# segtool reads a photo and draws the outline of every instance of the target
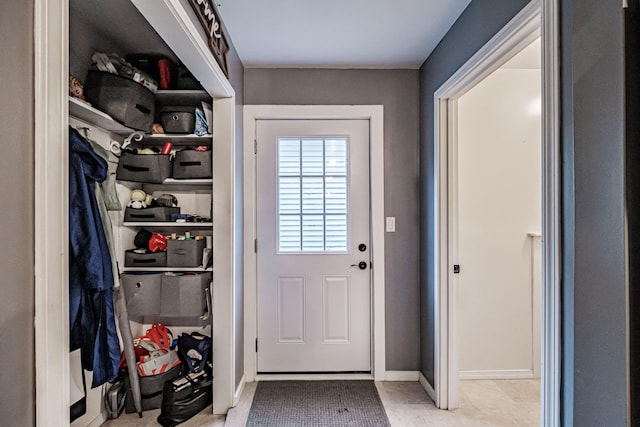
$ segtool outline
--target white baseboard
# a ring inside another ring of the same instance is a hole
[[[237,388],[234,395],[233,402],[233,407],[237,406],[239,402],[246,383],[245,376],[246,375],[243,375]]]
[[[87,423],[87,427],[98,427],[105,423],[108,420],[106,412],[100,412],[88,425]]]
[[[479,370],[459,371],[459,380],[485,379],[533,379],[534,377],[533,371],[529,369],[515,369],[511,370]]]
[[[428,381],[420,371],[419,374],[419,382],[428,395],[431,399],[431,400],[435,402],[436,400],[436,394],[434,389]]]
[[[386,371],[384,377],[385,381],[413,381],[417,382],[419,379],[419,371]]]

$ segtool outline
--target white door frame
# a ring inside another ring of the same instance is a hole
[[[283,119],[364,119],[370,121],[371,220],[372,282],[372,304],[371,308],[372,340],[372,372],[374,380],[381,381],[385,376],[385,325],[384,202],[383,105],[367,105],[363,106],[345,105],[332,106],[328,105],[245,105],[244,110],[244,126],[243,130],[244,146],[244,298],[244,368],[246,381],[250,382],[255,381],[257,373],[257,361],[255,347],[257,336],[257,260],[255,249],[255,241],[257,234],[256,207],[256,120]]]
[[[454,248],[452,215],[455,207],[449,199],[450,184],[455,177],[455,147],[452,143],[455,137],[455,100],[461,96],[505,62],[541,35],[542,39],[542,79],[543,105],[542,130],[543,195],[542,244],[543,248],[542,267],[542,316],[541,421],[544,426],[559,426],[560,378],[560,171],[559,126],[558,8],[557,0],[533,0],[434,93],[434,107],[436,176],[436,236],[434,240],[435,266],[433,277],[436,284],[435,317],[435,385],[436,405],[442,409],[453,409],[459,406],[458,386],[458,349],[453,334],[456,316],[456,287],[450,260]]]
[[[35,279],[35,407],[36,425],[59,426],[68,426],[70,421],[69,368],[68,219],[68,87],[68,0],[35,0],[34,20],[35,148]]]

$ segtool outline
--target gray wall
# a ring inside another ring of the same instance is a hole
[[[35,424],[34,331],[34,130],[33,124],[34,114],[33,65],[34,44],[33,31],[33,0],[15,2],[3,2],[0,14],[0,56],[7,59],[2,64],[0,118],[3,140],[2,156],[0,156],[0,193],[3,199],[0,227],[0,271],[2,275],[0,305],[0,342],[3,346],[0,367],[0,412],[3,425],[26,426]]]
[[[625,426],[626,422],[627,399],[625,293],[624,166],[624,66],[623,11],[620,0],[592,0],[580,1],[562,0],[562,107],[564,252],[563,257],[563,326],[564,338],[563,371],[564,417],[565,425],[590,426]]]
[[[474,0],[461,15],[420,69],[420,94],[421,98],[420,125],[421,140],[420,144],[421,178],[421,222],[422,226],[420,238],[421,249],[420,258],[420,290],[421,358],[420,369],[430,384],[434,386],[434,361],[435,353],[434,330],[435,284],[433,278],[434,265],[433,240],[435,235],[434,200],[435,189],[434,126],[433,93],[513,17],[527,4],[528,0]]]
[[[396,216],[396,233],[385,233],[386,327],[386,369],[391,370],[417,370],[419,366],[419,298],[418,278],[419,266],[419,200],[418,125],[419,91],[417,70],[354,70],[332,69],[245,69],[245,104],[297,105],[380,104],[384,105],[385,216]]]

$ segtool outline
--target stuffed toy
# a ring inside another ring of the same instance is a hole
[[[146,194],[142,189],[136,189],[131,191],[130,200],[127,206],[128,207],[136,209],[143,209],[152,205],[153,199],[152,195]]]

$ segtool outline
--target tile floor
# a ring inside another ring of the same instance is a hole
[[[418,382],[380,382],[376,385],[392,426],[397,427],[454,426],[459,427],[494,426],[535,427],[539,425],[539,400],[540,388],[539,381],[533,380],[469,380],[460,382],[460,392],[461,408],[453,411],[437,410]],[[226,417],[209,415],[211,411],[210,407],[180,426],[188,427],[244,427],[246,422],[255,390],[256,383],[247,383],[239,404],[230,410]],[[144,427],[157,425],[156,420],[159,410],[145,412],[142,418],[138,418],[137,414],[123,414],[118,419],[109,421],[102,425],[108,427],[119,427],[123,426]]]

